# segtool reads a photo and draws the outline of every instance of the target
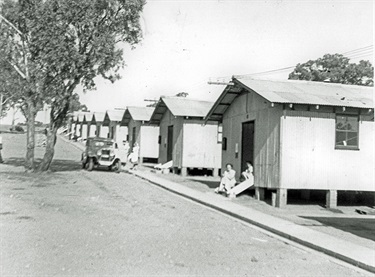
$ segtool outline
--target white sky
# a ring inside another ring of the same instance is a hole
[[[133,50],[125,49],[125,60],[127,65],[121,73],[122,79],[113,84],[100,78],[97,83],[97,90],[88,92],[81,96],[81,100],[93,111],[110,109],[132,105],[146,105],[143,99],[156,99],[161,95],[173,95],[182,91],[188,92],[190,97],[215,101],[224,86],[206,85],[209,79],[215,80],[219,77],[253,73],[292,66],[310,59],[315,59],[327,53],[342,53],[373,44],[373,34],[374,28],[373,19],[374,9],[372,1],[227,1],[170,1],[148,0],[143,15],[144,40]],[[258,76],[265,78],[286,79],[291,69],[278,74]],[[363,58],[373,60],[371,55]]]
[[[342,53],[373,44],[374,26],[374,8],[372,0],[362,1],[327,0],[323,1],[211,1],[175,0],[171,1],[147,0],[142,17],[144,38],[141,44],[137,45],[135,50],[125,49],[125,60],[127,65],[121,73],[122,79],[112,84],[108,81],[98,78],[96,91],[81,93],[81,102],[87,105],[91,111],[100,111],[133,105],[146,105],[143,99],[157,99],[162,95],[173,95],[182,91],[189,92],[189,97],[214,101],[223,90],[224,86],[207,85],[208,80],[214,81],[219,77],[255,73],[292,66],[310,59],[316,59],[327,53]],[[277,74],[258,75],[263,78],[286,79],[291,70],[287,70]],[[369,59],[373,64],[373,56],[366,56],[361,59]]]

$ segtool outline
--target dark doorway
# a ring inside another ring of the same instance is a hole
[[[169,126],[168,125],[168,129],[167,144],[167,161],[171,161],[173,158],[173,125]]]
[[[133,127],[132,130],[132,139],[131,146],[133,147],[136,142],[136,134],[137,136],[136,131],[136,127]]]
[[[110,138],[113,139],[114,139],[115,135],[115,128],[113,125],[111,128],[110,134],[111,132]]]
[[[255,123],[254,121],[250,121],[248,122],[244,122],[242,125],[242,143],[241,164],[241,171],[244,171],[246,168],[246,162],[249,161],[253,164],[254,150],[254,139],[255,127]]]

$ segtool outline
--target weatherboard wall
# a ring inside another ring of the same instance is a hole
[[[221,168],[221,145],[218,141],[218,123],[208,123],[204,126],[202,121],[193,121],[185,120],[183,124],[183,136],[182,167]]]
[[[159,163],[164,163],[168,162],[167,157],[167,150],[168,130],[168,126],[173,126],[173,147],[172,158],[174,167],[182,167],[182,140],[183,120],[181,117],[177,117],[173,116],[171,112],[168,109],[164,114],[160,122],[160,127],[159,133],[161,138],[160,140],[161,144],[159,146]]]
[[[168,162],[167,158],[168,140],[168,126],[173,126],[173,151],[172,155],[173,161],[173,167],[180,168],[220,168],[221,162],[221,146],[218,142],[217,134],[218,130],[217,123],[209,123],[205,126],[203,126],[204,120],[199,120],[187,119],[183,117],[174,117],[168,109],[164,114],[160,123],[160,128],[159,132],[160,136],[159,155],[159,162],[164,163]]]
[[[133,146],[136,141],[140,148],[140,154],[139,154],[141,158],[158,158],[159,154],[159,143],[158,145],[159,127],[157,126],[149,126],[145,125],[140,121],[136,121],[131,118],[128,125],[129,135],[129,141]],[[133,138],[133,128],[135,128],[135,133],[137,137]]]
[[[351,150],[335,149],[335,114],[332,108],[327,107],[325,110],[321,109],[312,111],[300,111],[286,110],[284,114],[281,118],[281,182],[280,186],[285,188],[306,189],[370,191],[375,191],[375,181],[374,177],[375,167],[374,153],[375,155],[374,126],[373,115],[369,114],[367,110],[361,110],[363,111],[359,121],[359,150]]]
[[[222,151],[222,169],[228,163],[232,164],[236,173],[237,181],[239,179],[242,169],[242,124],[253,120],[255,125],[254,140],[254,151],[253,162],[255,181],[255,186],[269,188],[277,188],[279,185],[279,180],[280,174],[279,169],[280,163],[280,118],[282,114],[282,106],[278,105],[272,108],[269,102],[257,94],[253,93],[245,93],[238,96],[227,109],[223,117],[223,137],[227,139],[227,149]]]
[[[140,128],[140,157],[145,158],[154,158],[154,159],[158,158],[159,150],[158,138],[159,134],[159,127],[155,126],[147,126],[141,125]]]

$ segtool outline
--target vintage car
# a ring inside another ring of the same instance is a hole
[[[114,169],[119,172],[121,169],[121,165],[122,161],[126,163],[126,153],[122,153],[118,146],[118,144],[111,139],[105,138],[89,137],[86,142],[86,146],[85,150],[82,154],[81,163],[82,161],[82,168],[92,171],[96,167],[106,167],[110,170]]]

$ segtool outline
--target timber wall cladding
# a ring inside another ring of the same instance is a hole
[[[221,164],[221,144],[217,143],[217,138],[218,128],[217,124],[207,124],[203,126],[203,122],[194,123],[190,123],[186,121],[183,125],[183,150],[182,167],[220,168]]]
[[[270,103],[258,95],[253,93],[246,93],[237,97],[233,102],[224,115],[223,122],[223,137],[227,137],[227,150],[223,150],[222,163],[223,169],[227,163],[232,163],[236,172],[236,178],[239,179],[241,172],[242,134],[242,123],[250,121],[255,121],[254,158],[254,168],[255,182],[256,186],[272,188],[277,188],[279,185],[280,135],[280,118],[282,114],[282,107],[278,105],[274,107],[270,107]],[[238,146],[238,155],[236,155],[236,143]]]
[[[135,121],[132,119],[131,118],[128,125],[128,129],[129,143],[133,145],[130,146],[133,147],[134,142],[137,142],[140,146],[140,128],[141,124],[139,121]],[[136,138],[133,138],[133,128],[136,128]],[[141,147],[140,150],[142,150]]]
[[[142,126],[141,124],[140,129],[140,155],[141,157],[154,158],[158,158],[159,150],[158,138],[159,134],[159,127],[153,126]]]
[[[286,188],[307,189],[328,189],[364,191],[374,191],[374,169],[374,143],[374,121],[366,120],[365,116],[359,123],[359,150],[349,150],[335,149],[335,113],[330,113],[299,111],[287,111],[286,118],[282,117],[282,151],[281,155],[282,159],[282,182],[281,186]]]
[[[159,163],[166,163],[167,161],[167,142],[168,130],[168,126],[173,125],[174,127],[175,123],[175,119],[174,117],[168,109],[164,114],[160,122],[160,131],[159,131],[161,138],[161,143],[159,146]],[[174,135],[175,137],[175,133],[174,131]]]

